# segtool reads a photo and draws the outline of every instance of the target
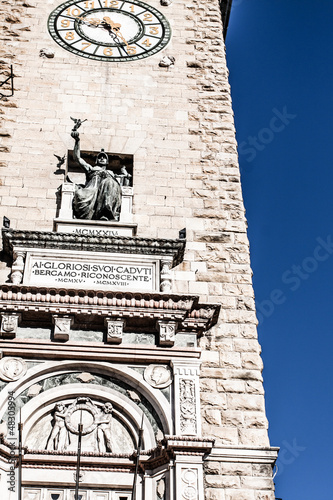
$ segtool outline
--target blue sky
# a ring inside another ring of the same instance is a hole
[[[263,350],[266,407],[270,425],[269,434],[272,445],[281,447],[278,472],[275,478],[277,498],[285,500],[333,500],[331,480],[333,429],[332,367],[333,335],[333,126],[333,2],[329,0],[234,0],[227,38],[227,56],[239,147],[243,192],[248,222],[254,285],[259,320],[259,337]]]

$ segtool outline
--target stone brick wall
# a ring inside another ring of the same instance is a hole
[[[28,2],[3,0],[0,7],[0,74],[6,75],[12,62],[15,77],[15,97],[0,100],[0,176],[1,214],[11,218],[11,227],[29,230],[52,230],[57,207],[57,191],[63,180],[63,169],[55,155],[62,157],[73,145],[70,116],[89,120],[80,128],[82,149],[98,150],[102,147],[109,151],[134,155],[134,221],[138,223],[138,236],[176,238],[180,229],[187,228],[187,249],[184,262],[174,270],[174,292],[200,294],[203,301],[218,303],[222,306],[219,323],[202,341],[202,406],[203,434],[215,437],[217,447],[269,448],[261,373],[262,364],[256,330],[256,322],[246,226],[238,165],[233,116],[218,1],[203,0],[175,1],[165,8],[156,0],[148,2],[161,11],[171,23],[173,34],[172,41],[164,52],[140,61],[110,64],[76,57],[55,44],[47,32],[47,17],[59,1],[32,0]],[[239,465],[235,458],[235,463],[207,462],[206,490],[208,500],[269,500],[274,498],[270,466],[252,462]],[[175,66],[161,68],[158,64],[164,54],[176,57]],[[8,268],[2,262],[1,281],[6,279]],[[52,58],[41,55],[42,48],[46,51]]]

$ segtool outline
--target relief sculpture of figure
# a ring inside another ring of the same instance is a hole
[[[68,442],[68,434],[67,430],[65,426],[65,421],[66,413],[67,409],[63,403],[58,403],[55,407],[53,418],[53,427],[50,435],[47,441],[46,450],[64,451]]]
[[[96,420],[97,426],[98,424],[97,431],[97,438],[98,450],[101,454],[106,451],[112,453],[111,432],[112,412],[113,408],[111,403],[108,402],[104,404],[103,408],[98,416]]]
[[[92,166],[82,159],[80,153],[80,140],[77,128],[74,127],[71,134],[75,141],[73,153],[74,160],[84,170],[86,177],[86,181],[85,185],[76,185],[73,202],[73,211],[75,218],[79,219],[96,220],[119,220],[121,205],[121,187],[115,175],[111,170],[107,170],[108,162],[108,155],[102,150],[97,156],[95,166]]]

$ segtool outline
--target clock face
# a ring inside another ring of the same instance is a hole
[[[94,0],[75,1],[71,0],[57,7],[51,14],[48,21],[48,26],[50,34],[59,45],[77,55],[91,59],[116,62],[140,59],[153,55],[164,48],[170,40],[171,30],[169,23],[158,10],[138,0]]]

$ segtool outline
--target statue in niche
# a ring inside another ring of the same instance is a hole
[[[97,427],[97,437],[98,451],[103,454],[106,451],[112,453],[111,435],[111,431],[112,413],[113,408],[111,403],[107,402],[103,406],[102,410],[96,419]]]
[[[46,450],[51,450],[64,451],[68,443],[68,432],[65,425],[65,419],[67,411],[66,406],[62,403],[58,403],[55,407],[53,418],[53,427],[50,435],[47,441]]]
[[[97,155],[95,166],[92,166],[81,158],[80,149],[80,139],[78,129],[83,121],[77,119],[73,119],[75,124],[72,130],[71,135],[75,141],[73,153],[74,161],[84,170],[86,177],[86,183],[83,185],[76,185],[73,201],[73,209],[74,217],[78,219],[95,220],[114,220],[118,222],[120,215],[122,190],[120,182],[112,171],[107,169],[109,161],[108,155],[103,150]],[[120,175],[124,185],[128,181],[130,174],[123,171]]]

